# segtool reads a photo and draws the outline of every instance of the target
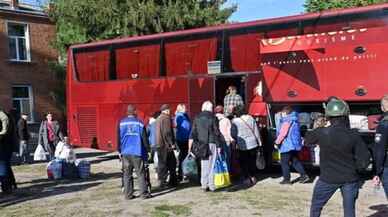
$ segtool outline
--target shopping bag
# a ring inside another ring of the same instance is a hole
[[[182,167],[183,175],[189,177],[197,176],[198,175],[197,164],[193,155],[194,154],[189,153],[182,163]]]
[[[39,143],[34,153],[34,161],[46,161],[47,159],[46,153],[42,145],[40,144]]]
[[[227,163],[225,159],[221,154],[217,154],[215,163],[214,168],[214,180],[215,188],[217,189],[227,187],[231,184],[230,177],[228,170]]]
[[[275,163],[276,162],[280,162],[280,154],[279,150],[275,149],[274,151],[273,149],[272,158]]]
[[[264,151],[262,147],[259,147],[256,155],[256,165],[257,169],[261,170],[265,169],[266,165],[266,163],[264,155]]]
[[[55,180],[63,178],[62,177],[62,161],[58,160],[51,160],[47,165],[47,175],[49,179],[55,179]]]
[[[66,179],[76,179],[80,177],[79,174],[77,166],[76,167],[75,163],[70,163],[63,161],[62,168],[62,177]]]
[[[85,179],[89,177],[90,177],[90,173],[91,167],[90,162],[85,160],[76,160],[75,162],[75,166],[76,166],[78,170],[78,174],[81,179]]]

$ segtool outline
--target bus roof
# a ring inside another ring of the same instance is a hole
[[[341,16],[344,16],[356,14],[362,14],[382,10],[388,10],[388,3],[384,3],[382,4],[378,4],[362,7],[351,8],[345,9],[340,9],[328,10],[320,12],[312,13],[306,13],[299,15],[287,16],[283,17],[259,20],[239,23],[225,24],[207,27],[197,28],[193,29],[170,32],[147,35],[142,36],[138,36],[119,38],[88,43],[72,45],[71,48],[84,48],[89,47],[100,46],[130,42],[140,41],[151,40],[174,37],[181,36],[213,32],[217,32],[227,30],[236,30],[245,28],[254,27],[273,25],[306,21],[317,20],[332,18],[337,18]]]

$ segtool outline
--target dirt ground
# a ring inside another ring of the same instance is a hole
[[[14,169],[19,189],[11,196],[0,195],[0,217],[11,217],[49,216],[62,217],[74,217],[137,216],[141,217],[204,216],[237,216],[241,217],[258,216],[283,217],[301,217],[308,216],[313,184],[295,184],[291,186],[282,186],[278,184],[280,180],[275,170],[272,174],[262,174],[259,182],[253,187],[246,189],[233,188],[228,190],[212,193],[203,193],[198,186],[191,186],[187,182],[176,189],[159,192],[155,192],[153,198],[148,200],[135,199],[130,201],[124,200],[121,190],[121,181],[120,162],[109,154],[100,152],[80,150],[77,156],[89,159],[92,163],[92,176],[86,180],[71,180],[51,181],[47,180],[45,163],[13,167]],[[388,217],[388,206],[381,189],[377,191],[373,188],[372,184],[369,180],[361,189],[357,206],[357,216],[367,217]],[[331,217],[342,216],[342,201],[338,191],[325,208],[322,216]],[[292,174],[295,179],[297,174]],[[156,185],[156,180],[151,181]]]

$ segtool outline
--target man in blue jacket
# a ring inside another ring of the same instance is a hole
[[[124,175],[123,173],[124,189],[125,199],[134,199],[135,197],[133,194],[134,190],[132,173],[134,168],[138,177],[138,181],[140,192],[140,197],[143,199],[147,199],[151,197],[150,191],[148,193],[145,177],[145,163],[147,159],[147,150],[149,146],[147,134],[144,125],[136,116],[136,109],[133,105],[129,105],[127,110],[128,116],[120,121],[119,128],[119,136],[118,149],[119,155],[123,163]]]

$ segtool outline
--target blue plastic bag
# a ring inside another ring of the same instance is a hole
[[[195,157],[190,153],[189,153],[182,163],[182,167],[183,175],[189,177],[197,176],[198,175],[197,164],[195,160]]]
[[[229,173],[227,163],[225,159],[221,154],[217,154],[217,155],[214,167],[214,182],[216,189],[227,187],[232,184],[231,183],[231,182]]]

